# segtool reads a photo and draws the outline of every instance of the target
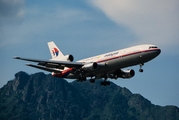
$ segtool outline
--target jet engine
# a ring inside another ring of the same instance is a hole
[[[89,63],[84,65],[82,68],[87,71],[90,71],[98,69],[98,65],[95,61],[94,63]]]
[[[66,55],[59,60],[64,61],[66,61],[73,62],[74,58],[72,55]]]
[[[131,78],[135,75],[135,71],[132,69],[128,69],[130,70],[119,70],[121,71],[117,73],[117,76],[123,78]]]

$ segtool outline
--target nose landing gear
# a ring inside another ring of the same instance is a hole
[[[143,72],[144,70],[143,71],[142,66],[145,64],[141,63],[140,66],[139,72]]]

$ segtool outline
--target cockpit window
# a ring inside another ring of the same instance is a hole
[[[149,49],[153,48],[157,48],[157,46],[150,46]]]

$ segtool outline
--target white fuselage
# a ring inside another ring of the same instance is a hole
[[[93,71],[89,71],[89,72],[85,74],[85,77],[95,76],[99,76],[103,74],[109,74],[115,71],[116,70],[126,67],[127,67],[135,65],[143,64],[151,60],[160,54],[161,50],[154,45],[148,44],[144,45],[140,45],[127,48],[111,52],[103,54],[88,58],[77,61],[77,62],[92,63],[96,62],[97,63],[100,65],[100,64],[105,65],[105,67],[103,66],[100,70],[100,66],[97,70]],[[77,78],[79,77],[71,73],[66,76],[68,78]]]

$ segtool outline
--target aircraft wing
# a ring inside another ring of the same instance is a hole
[[[53,68],[57,68],[61,69],[65,67],[76,68],[81,68],[84,64],[81,62],[73,62],[61,61],[47,60],[33,59],[28,58],[14,57],[14,59],[24,60],[27,61],[36,62],[39,64],[38,65],[26,64],[28,65],[26,66],[29,66],[37,68],[48,71],[53,71],[56,69],[50,69]],[[41,66],[37,66],[39,65],[40,65]],[[44,67],[43,67],[42,66],[46,66]],[[47,67],[48,68],[44,68],[46,67]]]
[[[25,64],[28,66],[36,68],[50,72],[61,72],[61,71],[57,69],[49,68],[37,65],[29,64]]]

